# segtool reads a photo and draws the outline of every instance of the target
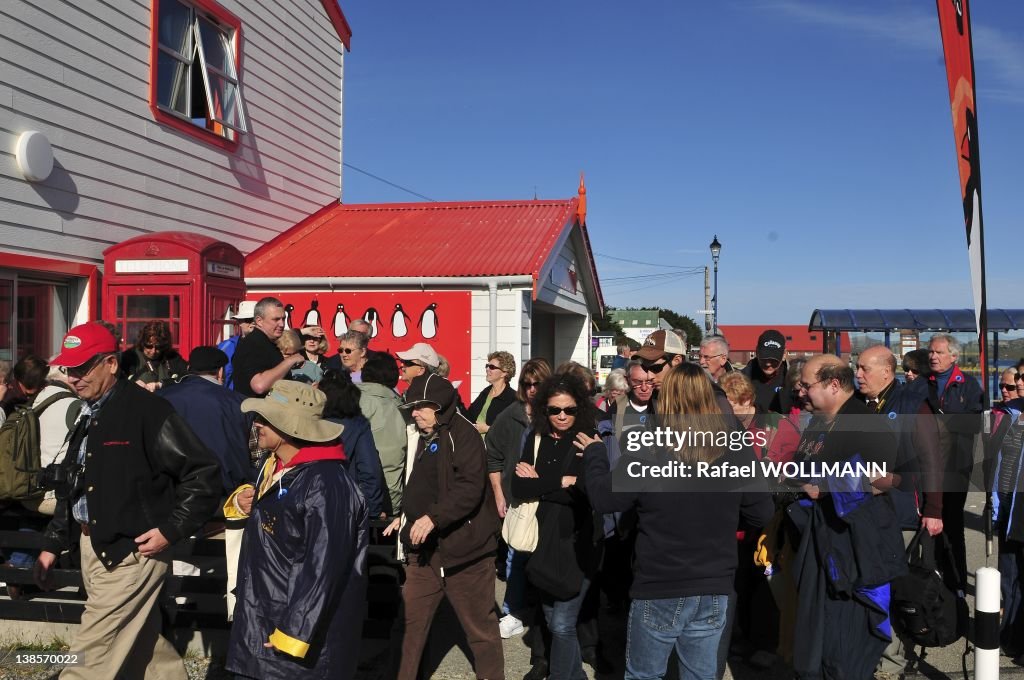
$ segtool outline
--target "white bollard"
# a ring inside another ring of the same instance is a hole
[[[974,680],[997,680],[999,676],[999,619],[1000,597],[1000,574],[998,570],[990,567],[982,567],[976,571],[975,622],[975,653]]]

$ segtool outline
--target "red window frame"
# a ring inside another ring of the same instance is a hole
[[[159,36],[158,29],[160,0],[152,0],[151,15],[150,86],[149,105],[155,120],[159,123],[178,130],[204,142],[232,152],[236,150],[239,144],[239,133],[234,133],[234,139],[229,139],[204,128],[193,124],[160,109],[157,99],[157,73],[159,53]],[[213,0],[185,0],[185,2],[205,12],[222,24],[229,27],[234,33],[234,41],[236,73],[240,84],[242,77],[242,25],[240,19]]]

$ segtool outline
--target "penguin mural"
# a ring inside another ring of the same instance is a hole
[[[294,327],[292,320],[292,312],[295,310],[294,305],[289,303],[285,305],[284,309],[285,313],[285,330],[293,329]]]
[[[322,326],[321,321],[321,315],[318,309],[318,300],[315,299],[310,302],[310,309],[305,314],[303,322],[303,327],[310,326]]]
[[[333,331],[336,338],[342,335],[347,331],[350,319],[341,302],[336,307],[336,311],[332,323]]]
[[[371,331],[369,336],[371,339],[376,337],[379,331],[378,324],[380,319],[378,311],[373,307],[369,307],[363,315],[363,319],[371,325]]]
[[[393,337],[398,338],[406,336],[408,332],[407,322],[410,320],[407,314],[405,313],[401,304],[397,303],[394,308],[391,325]]]
[[[422,337],[426,339],[431,339],[437,336],[438,320],[436,311],[437,307],[437,303],[431,302],[425,309],[421,315],[417,325],[420,329]]]

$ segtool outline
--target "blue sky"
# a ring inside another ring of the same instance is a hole
[[[680,268],[711,265],[707,246],[716,233],[723,246],[719,272],[720,323],[806,323],[815,307],[969,307],[972,303],[949,102],[934,2],[926,0],[724,0],[709,3],[650,0],[635,3],[571,0],[513,2],[367,0],[341,3],[353,30],[353,51],[346,56],[344,161],[436,200],[487,200],[573,197],[582,170],[588,187],[588,227],[608,305],[667,307],[696,318],[703,305],[703,274],[658,284],[613,282],[612,278],[667,271],[609,260],[601,253]],[[1018,297],[1024,203],[1024,2],[972,2],[989,306],[1024,307]],[[348,203],[416,201],[414,197],[346,168],[343,200]]]

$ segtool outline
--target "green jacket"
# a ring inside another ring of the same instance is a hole
[[[390,500],[389,517],[400,513],[403,492],[407,442],[406,422],[399,408],[403,400],[392,390],[378,383],[360,383],[356,385],[361,390],[360,407],[362,413],[370,422],[374,443],[379,454]]]

